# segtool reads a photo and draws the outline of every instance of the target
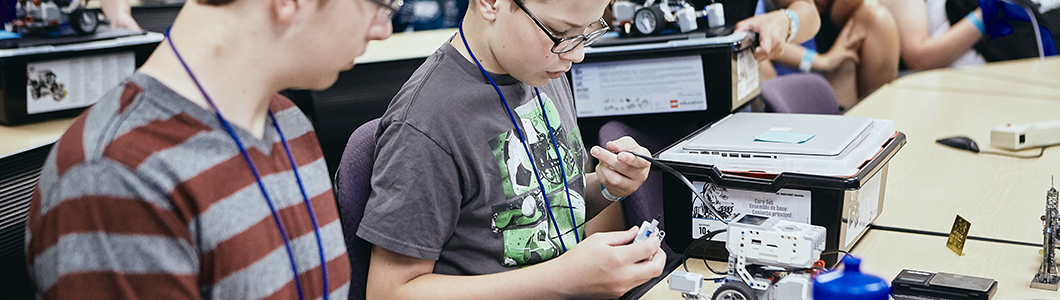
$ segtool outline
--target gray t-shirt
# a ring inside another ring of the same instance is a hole
[[[496,273],[554,258],[577,243],[575,236],[584,237],[585,205],[584,199],[586,154],[577,125],[569,84],[565,78],[553,80],[539,89],[563,164],[562,171],[534,88],[508,75],[490,74],[500,88],[527,138],[526,142],[548,194],[546,205],[526,151],[497,92],[474,63],[466,59],[448,42],[427,58],[395,97],[381,121],[372,181],[372,193],[357,235],[373,244],[404,255],[436,261],[434,273],[464,275]],[[570,192],[566,194],[561,174],[565,172]],[[556,226],[563,237],[558,239]],[[579,230],[571,230],[576,223]]]

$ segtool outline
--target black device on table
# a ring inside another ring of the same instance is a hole
[[[993,279],[940,272],[936,273],[904,269],[892,280],[893,298],[897,300],[965,299],[986,300],[991,299],[997,289],[997,281]]]
[[[943,138],[936,140],[936,142],[944,145],[963,150],[966,150],[977,153],[981,151],[978,146],[972,139],[962,136],[954,136],[956,137]]]

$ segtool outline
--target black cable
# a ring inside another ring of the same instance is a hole
[[[888,231],[899,232],[932,236],[949,237],[948,233],[937,232],[921,230],[904,228],[885,226],[873,224],[868,228]],[[1043,247],[1042,244],[1000,239],[990,238],[975,236],[968,236],[967,240],[975,240],[987,242],[1002,243],[1035,247]]]
[[[981,151],[977,153],[984,154],[996,155],[1000,156],[1017,158],[1022,159],[1033,159],[1041,157],[1044,153],[1045,149],[1052,146],[1044,146],[1040,148],[1040,153],[1036,155],[1028,156],[1021,155],[1017,155],[1009,153],[993,151]]]
[[[682,259],[685,263],[683,265],[686,272],[688,272],[687,262],[690,254],[696,246],[705,244],[711,240],[711,239],[719,234],[727,231],[725,228],[720,230],[710,232],[691,242],[682,254]],[[727,272],[720,272],[713,270],[709,264],[707,264],[706,258],[703,258],[703,262],[707,269],[713,273],[719,275],[727,275]]]
[[[693,195],[703,202],[708,209],[710,213],[714,215],[718,220],[727,225],[728,221],[721,217],[722,215],[717,209],[712,202],[708,201],[706,196],[699,192],[697,190],[687,177],[671,167],[648,156],[628,151],[623,151],[645,160],[664,171],[673,175],[682,181],[693,193]]]
[[[847,251],[839,249],[835,249],[831,250],[826,250],[821,253],[822,256],[828,254],[837,253],[841,253],[845,254],[841,257],[837,257],[836,261],[831,268],[831,269],[835,269],[841,262],[843,257],[849,255],[851,254]]]

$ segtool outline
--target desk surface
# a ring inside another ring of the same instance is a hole
[[[937,91],[963,95],[991,95],[1009,98],[1022,98],[1060,100],[1060,58],[1050,58],[1045,60],[1032,59],[995,63],[977,67],[958,69],[942,69],[911,74],[895,80],[889,86],[926,91]]]
[[[66,118],[49,121],[15,126],[6,126],[0,125],[0,158],[39,146],[55,142],[66,130],[73,122],[75,118]]]
[[[1038,159],[1022,159],[976,154],[939,145],[934,142],[938,138],[962,135],[976,140],[982,149],[997,150],[989,145],[990,128],[1009,122],[1022,123],[1056,119],[1060,106],[1060,58],[1047,60],[1024,60],[959,70],[940,70],[924,72],[902,78],[882,88],[851,109],[847,114],[894,120],[898,130],[906,133],[908,144],[891,160],[882,214],[874,223],[885,226],[948,233],[955,216],[959,214],[971,222],[970,235],[1013,241],[1040,244],[1042,240],[1042,223],[1039,218],[1044,212],[1045,195],[1051,184],[1051,177],[1060,173],[1060,149],[1049,149]],[[951,273],[992,278],[1000,282],[994,299],[1059,299],[1060,293],[1029,288],[1029,284],[1041,263],[1040,248],[1015,244],[969,240],[965,247],[966,256],[958,256],[945,247],[946,237],[874,229],[869,231],[851,251],[864,259],[862,270],[890,281],[903,269]],[[664,281],[645,293],[644,299],[682,299],[679,294],[668,290]],[[711,275],[698,261],[689,265],[691,271]],[[706,283],[702,294],[709,297],[718,284]],[[1015,88],[1023,89],[1018,93],[1002,94]],[[1019,154],[1037,154],[1037,150],[1027,150]],[[724,263],[718,262],[715,269],[724,269]]]
[[[1001,243],[970,241],[965,245],[965,256],[959,256],[945,246],[946,238],[942,237],[911,234],[877,230],[870,230],[861,240],[851,253],[863,260],[861,268],[862,272],[880,277],[889,282],[904,269],[932,272],[941,272],[989,278],[998,280],[998,290],[992,299],[1055,299],[1060,297],[1060,292],[1049,291],[1029,288],[1029,284],[1041,263],[1042,256],[1037,253],[1040,248]],[[680,293],[669,290],[664,280],[647,292],[641,299],[682,299]],[[710,271],[705,268],[699,259],[691,259],[687,262],[689,271],[699,273],[709,277]],[[720,284],[707,281],[704,285],[702,295],[709,298]],[[725,263],[710,261],[711,266],[716,270],[722,271],[726,269]]]
[[[456,29],[439,29],[436,30],[396,33],[386,40],[380,41],[372,41],[367,45],[366,52],[361,56],[356,59],[356,63],[361,64],[408,59],[424,58],[428,56],[445,43],[456,33]]]
[[[970,235],[1035,243],[1041,243],[1042,224],[1039,218],[1044,212],[1045,193],[1050,187],[1051,176],[1060,175],[1060,148],[1047,149],[1042,157],[1037,159],[1022,159],[980,154],[954,149],[935,143],[935,139],[960,135],[970,137],[978,143],[981,149],[1004,151],[990,146],[990,128],[1009,122],[1024,123],[1055,119],[1060,108],[1060,91],[1054,100],[954,93],[888,87],[877,91],[846,114],[894,120],[898,130],[907,134],[908,144],[891,160],[883,211],[875,223],[880,225],[948,233],[956,214],[972,222]],[[1037,154],[1038,150],[1025,150],[1019,154]]]

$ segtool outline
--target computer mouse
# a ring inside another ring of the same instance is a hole
[[[943,138],[936,140],[936,142],[944,145],[959,149],[971,151],[976,153],[980,152],[978,145],[971,139],[967,137],[961,136],[954,136],[956,137]]]

